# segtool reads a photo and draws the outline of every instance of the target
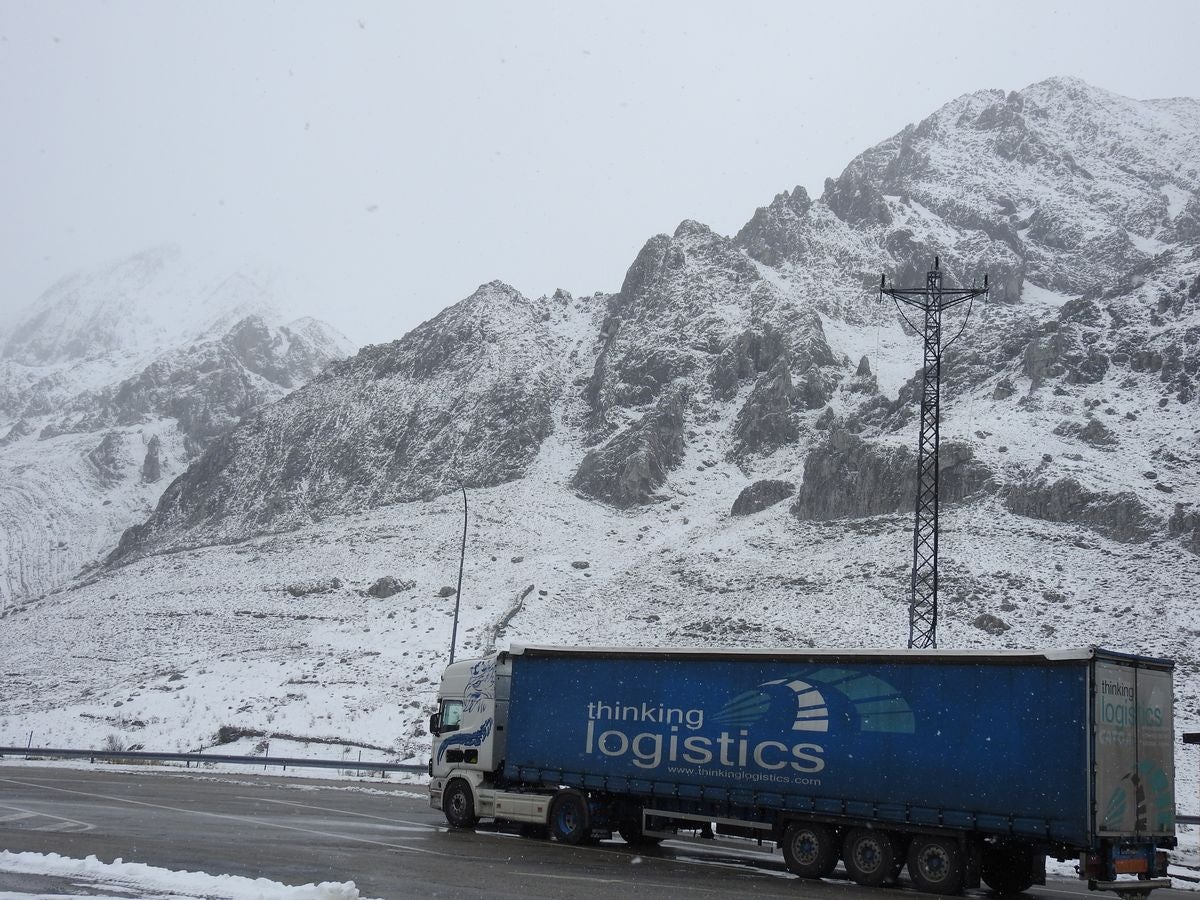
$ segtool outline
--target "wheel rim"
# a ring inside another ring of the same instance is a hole
[[[573,834],[577,829],[579,825],[579,821],[577,813],[572,804],[568,803],[564,803],[560,807],[558,815],[558,824],[560,831],[564,834]]]
[[[950,861],[948,852],[943,847],[936,845],[930,845],[922,849],[918,861],[922,876],[931,883],[941,882],[947,878],[950,872]]]
[[[460,789],[453,792],[450,799],[450,804],[451,810],[456,818],[462,818],[466,813],[467,802],[464,794]]]
[[[883,859],[882,849],[877,841],[872,839],[865,839],[857,842],[853,849],[853,859],[860,871],[870,874],[878,870],[882,863]]]
[[[804,830],[796,834],[792,846],[793,854],[799,863],[806,866],[815,864],[819,855],[819,841],[815,833],[809,830]]]

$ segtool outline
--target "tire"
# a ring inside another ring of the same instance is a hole
[[[635,847],[647,847],[659,845],[664,838],[644,834],[642,830],[641,821],[627,820],[619,823],[618,832],[622,839],[629,845]]]
[[[857,884],[869,886],[881,885],[893,876],[893,868],[896,855],[894,841],[889,833],[880,829],[856,828],[851,830],[845,835],[842,854],[844,864],[851,879]]]
[[[790,872],[800,877],[811,878],[824,878],[832,872],[838,860],[838,848],[834,830],[824,825],[805,822],[791,822],[784,833],[782,848],[786,866]]]
[[[452,827],[468,829],[473,827],[478,823],[472,791],[467,783],[461,779],[454,779],[447,786],[443,795],[443,810],[448,822]]]
[[[918,835],[913,838],[908,854],[907,863],[910,878],[918,890],[943,895],[955,895],[961,892],[965,873],[963,853],[957,840],[938,836]]]
[[[1000,895],[1014,895],[1024,892],[1035,883],[1033,849],[1026,844],[986,844],[983,849],[982,859],[981,878],[991,890]]]
[[[561,842],[572,845],[584,844],[590,839],[591,833],[590,817],[587,799],[580,791],[572,789],[564,789],[556,795],[551,805],[549,815],[549,826],[552,837]]]

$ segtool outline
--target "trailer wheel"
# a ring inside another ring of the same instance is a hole
[[[995,893],[1002,895],[1010,895],[1022,893],[1035,883],[1033,849],[1027,844],[984,844],[982,857],[981,878]]]
[[[556,795],[550,807],[549,824],[551,834],[558,841],[573,845],[584,843],[590,838],[591,833],[590,818],[587,799],[580,791],[572,789],[564,789]]]
[[[832,829],[820,824],[804,822],[791,822],[784,834],[782,848],[787,870],[798,876],[809,878],[820,878],[828,876],[836,865],[838,857],[837,843]]]
[[[449,824],[454,827],[461,828],[473,828],[478,822],[472,793],[468,784],[461,779],[453,779],[446,788],[443,797],[443,810]]]
[[[843,843],[843,859],[847,872],[852,880],[860,885],[877,886],[882,884],[892,876],[895,855],[895,848],[891,835],[883,830],[864,828],[855,828],[848,832]]]
[[[957,841],[953,839],[926,835],[917,835],[913,839],[909,850],[907,864],[910,877],[918,890],[945,895],[957,894],[961,891],[964,879],[964,867],[963,854]]]

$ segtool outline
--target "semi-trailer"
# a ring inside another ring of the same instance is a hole
[[[1078,874],[1094,888],[1137,894],[1166,884],[1167,849],[1175,846],[1172,661],[1095,648],[1032,651],[752,650],[513,646],[509,650],[451,664],[441,678],[437,709],[431,717],[430,803],[455,827],[469,828],[485,817],[521,825],[573,845],[619,834],[635,846],[700,829],[776,843],[790,872],[803,877],[826,877],[841,860],[851,880],[872,886],[898,878],[904,868],[918,889],[950,895],[983,883],[1004,894],[1044,883],[1046,858],[1078,859]]]

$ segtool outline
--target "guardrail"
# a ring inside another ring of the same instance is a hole
[[[193,763],[216,763],[271,766],[280,766],[285,770],[289,767],[299,768],[303,767],[378,772],[427,773],[426,765],[341,760],[254,756],[224,754],[94,750],[90,749],[60,748],[0,747],[0,758],[11,755],[27,758],[44,757],[118,761],[156,761]]]

